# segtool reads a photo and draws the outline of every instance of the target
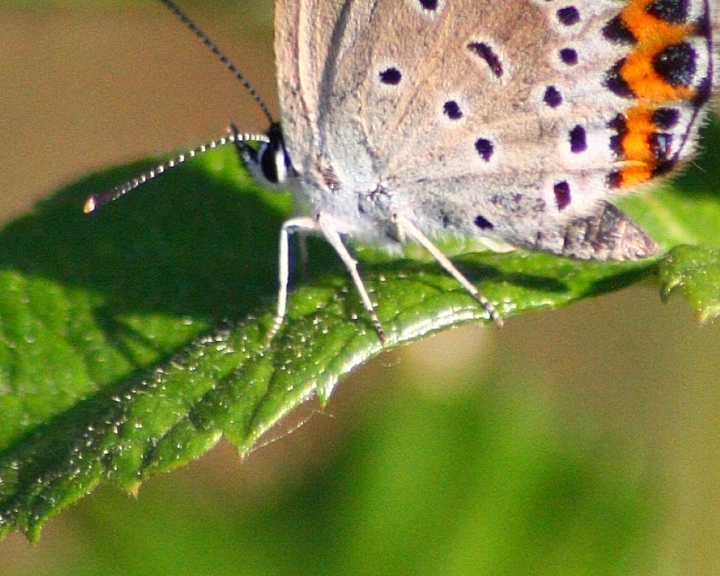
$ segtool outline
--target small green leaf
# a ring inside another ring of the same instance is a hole
[[[663,300],[667,300],[673,291],[680,291],[689,302],[699,319],[703,323],[716,318],[720,313],[720,250],[703,246],[691,246],[683,245],[672,250],[663,260],[660,267],[660,276]]]
[[[460,323],[486,320],[486,312],[431,260],[394,259],[377,250],[356,246],[362,272],[389,337],[387,346],[381,346],[343,266],[325,242],[311,242],[309,271],[295,270],[287,320],[274,339],[267,341],[276,306],[278,231],[291,210],[290,198],[256,189],[239,167],[233,149],[213,151],[144,186],[141,190],[89,216],[81,213],[85,197],[121,182],[154,163],[149,162],[93,175],[57,193],[31,213],[7,225],[0,233],[0,534],[19,528],[34,540],[48,519],[107,479],[133,492],[150,475],[176,468],[203,454],[224,435],[244,454],[284,415],[310,397],[326,403],[340,378],[383,350]],[[526,312],[554,308],[655,277],[658,260],[618,263],[578,262],[548,255],[518,251],[507,254],[479,253],[458,255],[454,261],[507,318]],[[701,213],[673,205],[682,193],[668,189],[630,205],[632,214],[668,246],[694,238],[716,247],[720,208],[711,192],[687,196],[704,207]],[[717,252],[701,248],[691,259],[679,247],[660,263],[666,290],[681,283],[687,296],[709,310],[718,301]],[[669,222],[664,221],[664,206],[671,206]],[[708,175],[716,168],[707,161]]]

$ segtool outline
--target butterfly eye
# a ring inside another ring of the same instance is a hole
[[[271,129],[268,134],[270,141],[261,146],[258,153],[260,171],[263,177],[271,184],[284,184],[288,179],[292,171],[292,167],[289,156],[285,148],[281,132],[277,129]]]

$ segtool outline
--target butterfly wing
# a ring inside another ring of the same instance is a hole
[[[287,148],[311,209],[329,211],[347,224],[346,233],[373,238],[386,234],[392,214],[401,214],[428,235],[449,231],[469,235],[492,235],[515,244],[583,258],[633,258],[653,253],[655,244],[607,200],[673,168],[689,153],[712,74],[709,27],[697,24],[709,19],[710,3],[693,1],[685,14],[662,12],[663,3],[607,0],[578,1],[569,6],[544,0],[503,1],[493,0],[277,0],[276,5],[276,47],[282,120]],[[653,117],[659,111],[676,119],[660,127]],[[663,69],[657,58],[665,53],[671,62]],[[657,42],[658,34],[674,32],[675,37]],[[679,78],[671,64],[681,67]]]

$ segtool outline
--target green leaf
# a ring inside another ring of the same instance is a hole
[[[68,187],[0,231],[0,530],[4,534],[18,527],[34,540],[47,520],[107,478],[132,492],[150,475],[180,466],[203,454],[224,435],[244,454],[288,411],[312,397],[326,403],[339,379],[359,364],[391,347],[461,323],[484,320],[486,314],[468,294],[430,260],[396,259],[366,247],[356,247],[364,276],[390,340],[382,347],[340,262],[323,242],[310,242],[310,267],[306,274],[295,270],[287,320],[272,342],[267,340],[276,304],[278,230],[291,211],[290,198],[256,189],[238,165],[233,149],[215,151],[177,169],[96,214],[85,216],[80,209],[87,195],[126,180],[154,162],[109,170]],[[507,254],[480,253],[457,255],[455,262],[497,306],[504,317],[555,307],[618,289],[656,275],[658,260],[624,263],[577,262],[548,255],[519,251]],[[652,197],[631,201],[628,210],[667,246],[693,239],[716,246],[720,209],[712,190],[687,194],[681,190],[694,175]],[[690,299],[717,303],[718,284],[695,272],[679,249],[659,261],[666,292],[681,273],[683,289]],[[704,270],[718,270],[717,253],[705,249]],[[702,212],[676,205],[682,196],[702,207]],[[712,183],[713,162],[707,162],[706,178]]]
[[[673,291],[680,291],[690,303],[700,322],[704,323],[717,317],[720,313],[720,251],[706,246],[693,246],[683,245],[672,250],[663,260],[660,267],[660,277],[662,284],[662,293],[663,299],[667,299]]]

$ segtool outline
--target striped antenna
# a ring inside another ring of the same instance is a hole
[[[159,164],[153,168],[116,187],[91,196],[87,199],[84,205],[84,212],[89,213],[109,203],[114,201],[167,171],[167,170],[186,162],[198,155],[218,147],[233,143],[252,142],[263,142],[267,143],[271,140],[265,134],[239,134],[232,128],[228,135],[211,141]]]
[[[252,98],[256,101],[271,124],[275,122],[267,106],[254,88],[247,79],[217,46],[187,15],[181,8],[171,0],[159,0],[166,6],[193,32],[212,53],[216,55],[232,74],[238,79],[248,92]]]

